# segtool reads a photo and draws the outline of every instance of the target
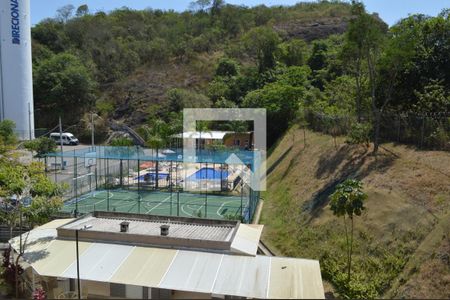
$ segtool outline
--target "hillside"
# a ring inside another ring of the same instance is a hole
[[[93,110],[99,113],[104,119],[122,121],[133,127],[145,124],[168,98],[171,89],[178,88],[197,93],[202,97],[207,96],[208,85],[213,80],[215,68],[223,57],[233,58],[242,70],[254,68],[258,42],[253,39],[258,36],[255,30],[261,30],[278,45],[289,48],[290,42],[304,40],[308,42],[326,38],[331,35],[344,33],[351,15],[351,4],[338,2],[300,3],[293,6],[264,6],[248,7],[229,4],[223,1],[206,2],[194,1],[192,9],[181,12],[148,9],[144,10],[135,10],[125,7],[109,12],[90,12],[86,5],[80,6],[75,12],[75,7],[68,5],[58,10],[55,18],[43,20],[32,28],[33,47],[34,91],[38,127],[54,127],[61,115],[66,126],[77,124],[84,114]],[[305,64],[306,44],[301,43],[301,52],[292,48],[287,49],[298,56],[293,64]],[[260,87],[265,82],[258,78],[259,84],[247,86],[241,82],[241,93],[235,97],[243,97],[249,90]],[[276,67],[274,61],[269,61],[268,68]],[[159,117],[166,117],[165,112],[159,112]],[[273,48],[269,56],[276,55]],[[77,103],[77,109],[73,109],[73,103]],[[229,97],[230,101],[240,102]],[[276,57],[281,62],[283,57]]]
[[[208,84],[213,80],[215,68],[222,57],[228,55],[233,56],[234,47],[239,49],[240,37],[252,28],[258,26],[249,24],[242,30],[238,37],[213,42],[216,44],[206,51],[194,51],[189,57],[182,60],[176,59],[170,59],[166,61],[148,63],[138,68],[131,74],[120,80],[107,85],[100,92],[100,102],[105,100],[114,103],[116,110],[109,117],[115,120],[121,119],[131,126],[142,125],[151,115],[151,111],[158,108],[154,106],[162,105],[168,99],[167,92],[174,88],[180,88],[196,92],[200,94],[207,94]],[[350,14],[349,6],[342,4],[324,3],[320,5],[314,5],[305,3],[290,7],[275,7],[269,8],[262,6],[247,10],[249,14],[255,12],[264,15],[259,17],[265,19],[264,24],[268,24],[286,41],[294,39],[300,39],[310,43],[315,40],[324,39],[335,34],[342,34],[346,31]],[[253,65],[246,55],[235,53],[235,59],[246,68]],[[128,108],[121,110],[121,106]]]
[[[172,89],[176,88],[195,91],[205,89],[207,84],[213,77],[215,64],[211,62],[217,60],[217,55],[212,54],[200,56],[188,64],[175,63],[160,65],[148,65],[140,68],[131,75],[109,86],[102,92],[101,97],[98,103],[106,102],[112,104],[113,107],[110,112],[109,117],[117,121],[122,121],[130,126],[137,126],[145,123],[152,112],[157,110],[162,106],[167,105],[167,92]]]
[[[265,198],[261,222],[266,225],[263,240],[282,255],[320,259],[323,277],[329,284],[325,285],[330,293],[339,294],[335,289],[339,282],[345,262],[344,253],[345,242],[343,220],[333,216],[328,205],[328,198],[338,183],[349,177],[362,180],[368,197],[366,209],[361,217],[356,218],[353,276],[358,284],[356,288],[363,295],[374,297],[417,298],[448,298],[450,294],[450,263],[449,259],[450,233],[450,152],[420,151],[405,145],[383,144],[377,159],[371,155],[371,149],[364,146],[347,145],[344,138],[337,138],[337,149],[331,136],[306,131],[307,147],[303,143],[303,131],[293,128],[282,138],[269,157],[268,187]]]

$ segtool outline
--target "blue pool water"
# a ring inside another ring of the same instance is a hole
[[[148,173],[141,175],[140,176],[135,178],[135,180],[143,181],[145,180],[145,176],[149,175],[149,180],[150,180],[154,181],[156,178],[156,172],[148,172]],[[166,179],[169,177],[169,173],[165,173],[159,172],[158,174],[158,178],[161,180]]]
[[[228,176],[228,171],[224,170],[218,170],[211,168],[201,168],[193,174],[192,175],[188,177],[188,179],[193,180],[202,180],[200,179],[217,180],[223,179],[225,180]]]

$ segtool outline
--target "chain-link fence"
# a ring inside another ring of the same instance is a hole
[[[173,155],[164,157],[157,155],[157,151],[135,147],[114,147],[98,146],[78,149],[72,151],[49,153],[43,160],[46,166],[47,174],[55,182],[64,184],[67,188],[64,197],[65,205],[64,210],[68,212],[86,213],[92,210],[123,211],[176,215],[178,213],[185,216],[216,218],[234,218],[250,222],[255,212],[259,197],[259,193],[255,192],[249,187],[241,188],[242,178],[242,171],[248,170],[243,166],[220,163],[205,162],[187,163],[180,161],[175,151]],[[133,156],[140,152],[139,159]],[[145,152],[149,155],[144,157]]]
[[[379,137],[381,142],[395,142],[414,145],[422,149],[430,149],[435,150],[450,151],[450,113],[443,112],[441,113],[425,113],[421,114],[405,113],[400,114],[385,112],[380,115],[380,128]],[[309,111],[305,111],[304,115],[307,126],[314,130],[337,136],[342,135],[348,135],[352,129],[352,126],[358,122],[356,116],[342,115],[331,115]],[[360,121],[373,124],[371,116],[363,116]],[[369,134],[373,139],[373,130]]]

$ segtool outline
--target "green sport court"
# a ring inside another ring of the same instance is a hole
[[[248,216],[248,197],[230,196],[181,192],[140,191],[140,192],[129,190],[97,190],[65,202],[62,211],[72,213],[77,210],[79,214],[89,213],[95,211],[110,211],[173,216],[210,218],[210,219],[241,218],[242,215],[245,220]]]

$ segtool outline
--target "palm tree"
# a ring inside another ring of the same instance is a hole
[[[155,166],[156,173],[155,184],[155,188],[158,189],[159,175],[159,150],[164,147],[167,143],[170,135],[170,126],[161,119],[157,119],[152,122],[150,126],[144,125],[143,127],[145,134],[146,146],[156,150],[156,168]]]
[[[197,130],[199,131],[200,135],[198,146],[198,150],[201,150],[202,138],[202,132],[209,132],[209,122],[205,121],[198,121],[196,127]]]

